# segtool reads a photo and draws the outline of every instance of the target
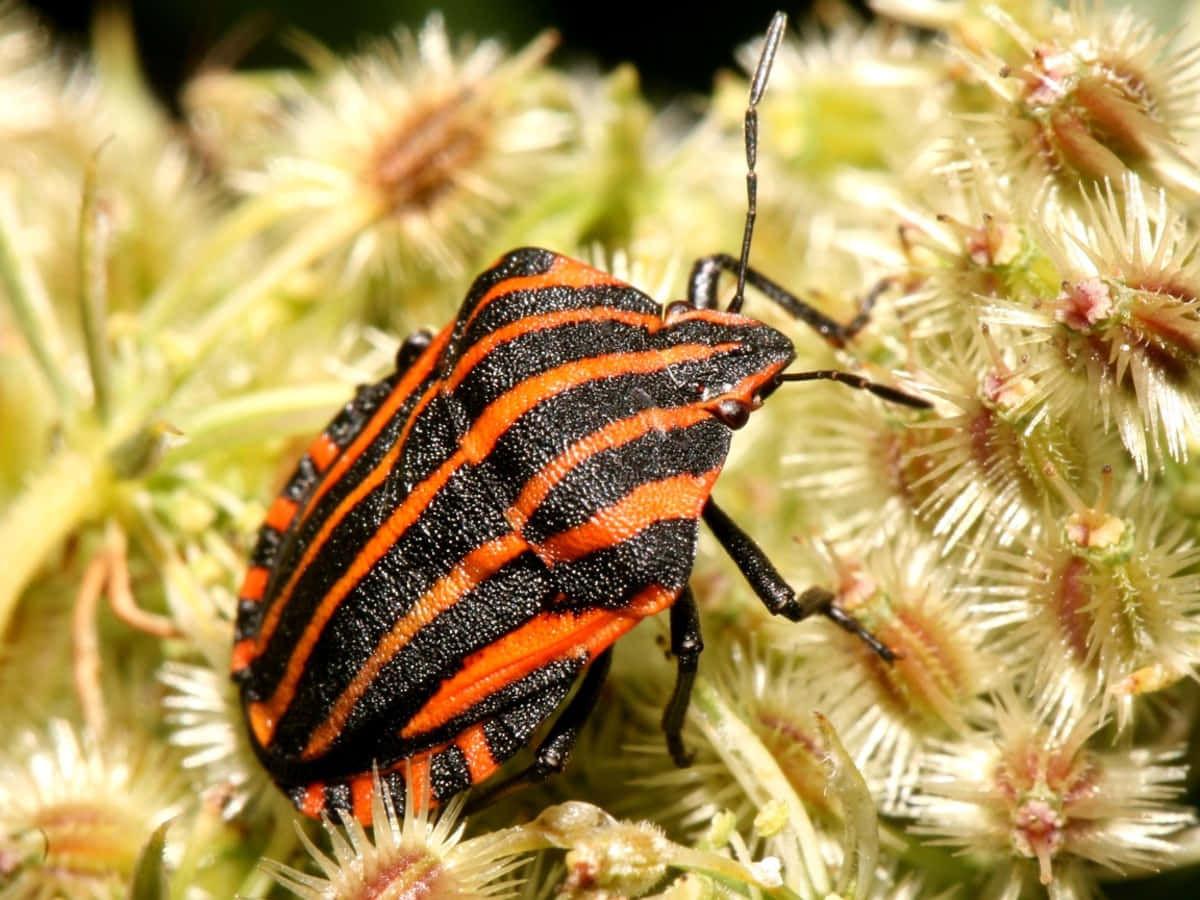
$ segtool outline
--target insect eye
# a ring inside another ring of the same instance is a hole
[[[736,399],[728,398],[718,401],[709,409],[721,422],[731,429],[736,430],[741,428],[747,423],[751,411],[750,406]]]

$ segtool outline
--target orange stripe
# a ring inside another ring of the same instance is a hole
[[[481,546],[464,557],[448,575],[442,577],[421,597],[412,604],[411,612],[396,622],[389,633],[382,638],[373,652],[335,702],[328,716],[313,732],[301,758],[308,761],[324,752],[341,731],[356,704],[383,667],[393,659],[419,631],[507,563],[530,547],[519,535],[511,533]]]
[[[406,372],[394,389],[340,457],[332,470],[328,473],[309,500],[305,512],[306,517],[330,488],[339,481],[349,467],[355,462],[412,393],[428,375],[451,336],[453,328],[451,324],[442,330],[418,359]]]
[[[454,374],[447,380],[445,390],[449,392],[457,388],[481,360],[498,347],[524,335],[553,328],[572,323],[614,321],[636,326],[643,326],[652,334],[662,326],[662,321],[658,316],[603,307],[592,308],[572,309],[525,317],[486,335],[473,344],[456,364]]]
[[[275,723],[262,703],[252,703],[245,706],[249,723],[252,732],[259,745],[265,748],[268,744],[273,734]]]
[[[438,691],[399,733],[402,738],[412,738],[442,726],[491,695],[555,660],[586,655],[592,659],[646,616],[655,614],[673,602],[678,593],[659,586],[651,586],[643,591],[621,610],[592,609],[582,612],[542,613],[487,647],[468,657],[460,671],[442,684]]]
[[[234,646],[231,661],[231,672],[235,674],[245,669],[255,659],[255,643],[253,638],[246,638],[237,642]]]
[[[416,486],[362,548],[345,573],[325,594],[293,648],[285,673],[268,703],[250,704],[263,707],[261,714],[272,728],[291,701],[304,666],[323,629],[342,600],[419,517],[436,494],[464,462],[479,463],[514,420],[546,398],[611,373],[649,373],[683,362],[702,360],[729,350],[733,345],[682,344],[662,350],[606,355],[569,363],[523,381],[484,410],[460,442],[459,449],[422,483]],[[389,462],[398,454],[415,414],[401,437],[378,466],[347,496],[313,539],[291,578],[272,606],[259,633],[258,648],[261,654],[295,585],[328,534],[358,498],[386,476]]]
[[[462,326],[462,333],[466,332],[487,306],[496,299],[516,292],[562,286],[573,288],[600,286],[629,287],[609,274],[564,256],[556,256],[550,267],[545,273],[528,276],[510,277],[492,286],[476,305]]]
[[[435,381],[426,390],[405,423],[400,435],[377,465],[339,504],[332,514],[323,522],[288,579],[269,608],[257,636],[259,654],[263,651],[273,634],[297,582],[326,541],[331,532],[360,500],[386,478],[403,447],[419,412],[424,409],[437,393],[439,385]],[[360,455],[425,376],[413,366],[400,383],[324,479],[307,503],[306,514],[311,512],[325,492],[344,475],[345,471]],[[429,349],[439,348],[449,337],[449,329],[444,329]],[[431,354],[426,359],[435,359],[437,355]]]
[[[298,503],[280,494],[274,501],[268,511],[264,524],[282,533],[286,531],[290,525],[298,508]]]
[[[262,566],[252,566],[246,571],[239,594],[240,599],[255,601],[261,601],[270,576],[270,570]]]
[[[313,818],[318,818],[325,809],[325,783],[319,781],[308,784],[300,804],[299,808],[302,813]]]
[[[675,408],[652,408],[644,410],[631,417],[612,422],[569,446],[530,478],[519,496],[507,512],[508,520],[515,530],[520,531],[552,489],[576,467],[596,453],[628,444],[653,430],[667,431],[677,428],[685,428],[710,417],[710,413],[700,406],[684,406]]]
[[[693,308],[677,318],[672,320],[672,325],[684,321],[701,321],[722,327],[750,327],[761,326],[763,322],[738,314],[719,309]]]
[[[464,729],[454,743],[463,754],[466,761],[472,784],[478,784],[487,778],[499,768],[486,739],[482,724],[476,724]]]
[[[340,454],[340,447],[326,434],[322,432],[310,445],[307,452],[318,472],[324,472],[333,461]]]
[[[374,772],[369,772],[354,777],[349,780],[349,787],[351,795],[351,806],[354,817],[364,826],[371,825],[373,821],[374,777]]]
[[[596,511],[588,522],[553,536],[535,547],[536,553],[549,565],[579,559],[599,549],[618,544],[631,538],[656,522],[673,519],[694,518],[699,516],[719,472],[719,467],[701,475],[684,474],[641,484],[618,502]]]
[[[470,463],[479,463],[490,453],[497,439],[521,416],[542,402],[573,388],[609,377],[630,374],[650,374],[682,363],[702,361],[734,349],[739,345],[724,343],[715,345],[681,344],[658,350],[607,354],[570,362],[523,381],[498,398],[483,411],[460,441],[460,451]]]

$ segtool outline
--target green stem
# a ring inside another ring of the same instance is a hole
[[[47,302],[39,304],[47,311],[40,315],[35,307],[34,289],[40,287],[37,277],[29,267],[24,265],[15,250],[14,233],[18,226],[14,219],[13,211],[5,204],[0,211],[0,280],[16,321],[55,396],[60,411],[70,410],[74,404],[74,394],[65,375],[56,362],[46,330],[54,324]],[[44,297],[44,290],[37,290],[38,297]]]
[[[22,592],[41,564],[69,533],[103,506],[103,497],[108,485],[103,473],[103,454],[96,451],[86,453],[66,448],[52,457],[47,466],[27,483],[24,489],[0,516],[0,637],[5,634]]]
[[[222,300],[195,325],[188,337],[193,341],[192,350],[193,358],[198,360],[204,357],[215,343],[250,306],[255,301],[267,295],[288,277],[342,244],[370,222],[361,209],[351,206],[337,214],[319,218],[281,247],[279,251],[262,265],[255,275]]]
[[[722,759],[727,769],[735,776],[747,795],[760,809],[768,800],[783,803],[788,811],[789,823],[794,830],[803,859],[797,861],[800,865],[785,865],[785,875],[789,888],[805,897],[818,897],[828,895],[832,889],[815,831],[801,801],[775,759],[745,722],[736,715],[705,676],[698,676],[692,696],[692,709],[695,720],[704,732],[709,743]]]
[[[875,869],[879,853],[879,827],[876,809],[867,784],[842,744],[839,736],[827,717],[814,709],[813,714],[826,751],[821,760],[828,776],[830,793],[840,798],[843,807],[845,832],[843,844],[846,858],[841,870],[837,892],[844,895],[849,887],[853,887],[855,900],[867,900],[874,886]]]
[[[146,302],[141,315],[142,335],[153,334],[178,315],[180,305],[188,300],[197,282],[238,246],[248,243],[284,215],[287,210],[280,206],[275,195],[265,194],[240,206],[226,218],[216,232],[171,275]]]
[[[79,296],[86,353],[93,389],[96,414],[101,423],[107,423],[111,417],[112,403],[111,365],[108,350],[106,330],[107,282],[100,220],[96,208],[96,159],[94,155],[88,165],[84,183],[79,225],[78,263],[79,267]]]
[[[321,384],[267,389],[216,402],[174,420],[187,441],[172,452],[172,459],[177,461],[201,455],[217,448],[226,448],[248,442],[261,442],[263,433],[281,437],[314,431],[330,418],[331,412],[345,402],[349,392],[345,382],[336,381]]]
[[[128,410],[104,432],[78,445],[99,447],[94,456],[66,450],[54,456],[6,511],[0,524],[0,635],[4,634],[21,593],[42,561],[87,515],[102,507],[96,487],[110,454],[123,454],[140,435],[154,439],[155,429],[146,425],[152,411],[166,405],[183,379],[163,379],[156,390],[147,390],[136,407]],[[332,221],[316,222],[280,250],[253,278],[223,301],[199,323],[194,335],[191,371],[250,304],[275,288],[286,278],[354,234],[363,225],[362,213],[351,208]],[[5,244],[0,237],[0,278],[17,271],[4,263]],[[174,302],[185,294],[173,289],[165,295]],[[242,217],[242,225],[255,216]],[[172,304],[158,306],[159,313]]]

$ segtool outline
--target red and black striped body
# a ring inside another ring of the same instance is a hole
[[[368,822],[373,765],[399,796],[407,781],[440,802],[486,777],[528,742],[562,702],[583,669],[626,630],[676,601],[693,567],[699,518],[728,451],[731,431],[713,409],[730,398],[751,406],[795,354],[787,337],[755,320],[720,311],[672,307],[668,314],[647,296],[599,271],[542,249],[513,250],[476,279],[456,319],[428,343],[407,343],[397,373],[359,392],[310,448],[266,517],[241,594],[233,661],[254,746],[271,775],[306,814],[341,808]]]

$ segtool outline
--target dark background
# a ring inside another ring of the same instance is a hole
[[[131,9],[145,68],[159,93],[170,103],[183,79],[212,59],[241,68],[298,65],[298,60],[279,44],[278,34],[285,26],[296,26],[338,51],[355,50],[366,36],[386,34],[397,25],[418,26],[432,9],[443,10],[452,35],[499,36],[513,49],[551,25],[563,35],[555,61],[562,64],[590,58],[606,69],[626,60],[636,63],[649,97],[659,102],[684,92],[708,92],[716,70],[733,65],[732,51],[742,42],[764,31],[780,0],[746,0],[721,4],[719,14],[698,14],[682,4],[662,5],[638,0],[586,0],[572,3],[556,0],[338,0],[132,0],[125,5]],[[60,34],[79,46],[86,43],[88,26],[96,3],[79,0],[26,0]],[[813,0],[784,5],[794,21],[805,18]],[[863,14],[863,3],[849,4]]]

